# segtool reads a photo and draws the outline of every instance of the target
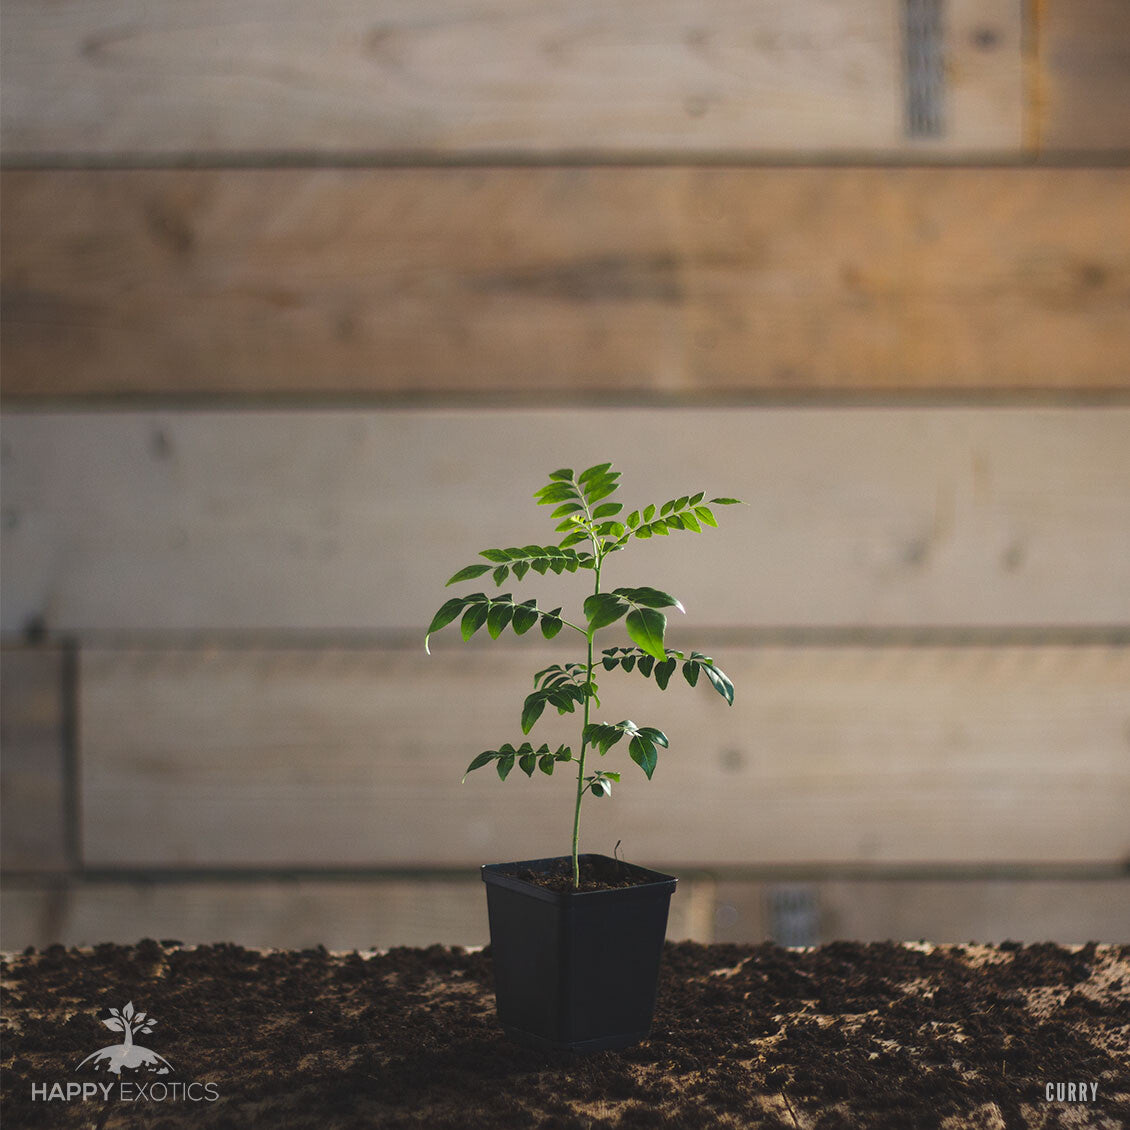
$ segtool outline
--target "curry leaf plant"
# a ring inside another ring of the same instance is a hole
[[[539,505],[552,506],[557,533],[563,535],[557,544],[481,550],[481,560],[459,569],[446,584],[453,585],[489,575],[498,588],[509,579],[519,583],[531,571],[540,575],[588,570],[593,574],[592,593],[583,601],[583,619],[575,623],[563,616],[561,606],[546,610],[533,599],[518,602],[510,592],[493,597],[481,591],[447,600],[433,617],[425,639],[457,619],[465,642],[484,626],[495,640],[508,628],[521,636],[537,625],[548,640],[567,628],[585,638],[585,661],[551,665],[534,675],[534,690],[526,697],[521,714],[521,730],[528,735],[548,705],[562,715],[580,710],[582,718],[578,751],[567,745],[504,744],[476,755],[465,774],[492,764],[503,781],[516,765],[530,778],[537,769],[550,776],[559,764],[577,765],[572,844],[573,886],[579,886],[579,829],[583,796],[608,797],[621,774],[596,767],[589,773],[589,754],[605,755],[615,745],[627,738],[629,755],[650,780],[656,768],[659,748],[668,748],[668,738],[660,729],[626,720],[610,723],[593,720],[592,709],[601,709],[595,671],[621,669],[651,678],[664,691],[677,667],[693,688],[701,675],[731,705],[734,686],[712,658],[696,650],[686,653],[665,647],[666,609],[685,610],[674,596],[651,586],[600,589],[605,559],[636,541],[678,532],[700,533],[704,526],[717,526],[713,507],[739,504],[737,498],[717,497],[704,501],[703,491],[634,510],[621,520],[622,503],[608,500],[618,491],[619,473],[603,462],[576,474],[569,468],[557,470],[534,496]],[[595,654],[595,635],[621,621],[632,646],[613,646]]]

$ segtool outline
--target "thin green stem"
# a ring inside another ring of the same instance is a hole
[[[593,673],[593,644],[594,630],[590,629],[586,634],[587,651],[582,736],[579,755],[577,787],[572,840],[572,861],[574,888],[579,888],[579,829],[581,806],[585,789],[584,781],[587,749],[586,736],[590,720],[591,684]],[[595,570],[594,594],[600,594],[600,564],[598,560]]]
[[[578,761],[578,774],[572,840],[572,864],[574,889],[579,888],[579,830],[581,807],[585,789],[584,779],[587,753],[586,736],[590,718],[591,687],[593,674],[593,642],[595,631],[591,626],[585,632],[587,649],[582,736]],[[592,529],[592,518],[587,501],[582,498],[594,552],[594,596],[600,593],[600,578],[603,555],[598,537]]]

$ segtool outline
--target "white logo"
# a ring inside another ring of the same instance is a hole
[[[120,1012],[115,1008],[110,1008],[111,1016],[101,1022],[113,1031],[123,1033],[123,1041],[119,1044],[107,1046],[89,1055],[75,1068],[76,1072],[88,1067],[94,1071],[105,1071],[120,1077],[123,1069],[133,1072],[160,1075],[169,1074],[172,1068],[168,1061],[158,1054],[134,1042],[134,1035],[152,1033],[156,1020],[143,1012],[136,1012],[131,1000]]]
[[[75,1068],[75,1072],[86,1070],[107,1073],[116,1078],[103,1082],[70,1080],[31,1083],[31,1100],[63,1103],[118,1100],[122,1102],[143,1103],[216,1102],[219,1097],[219,1089],[214,1082],[163,1080],[152,1077],[170,1075],[174,1069],[164,1057],[134,1041],[135,1036],[151,1033],[157,1021],[145,1012],[136,1011],[131,1000],[123,1009],[111,1008],[109,1017],[102,1020],[103,1025],[123,1035],[122,1043],[107,1046],[89,1055]]]

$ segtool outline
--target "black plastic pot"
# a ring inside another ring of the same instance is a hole
[[[648,1036],[655,1005],[658,974],[671,896],[678,880],[671,876],[597,855],[581,855],[580,860],[605,860],[641,881],[632,887],[582,892],[556,892],[517,877],[520,872],[551,873],[572,867],[570,856],[482,866],[482,877],[486,886],[498,1017],[508,1036],[521,1043],[548,1048],[590,1051],[624,1048]]]

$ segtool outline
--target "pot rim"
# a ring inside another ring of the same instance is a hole
[[[645,881],[629,887],[587,891],[553,891],[517,877],[512,871],[522,869],[547,871],[552,866],[571,862],[571,855],[481,865],[480,872],[484,883],[509,889],[539,900],[561,904],[594,901],[612,898],[619,899],[652,898],[660,894],[668,895],[676,889],[677,877],[598,853],[581,853],[579,860],[606,860],[614,862]]]

